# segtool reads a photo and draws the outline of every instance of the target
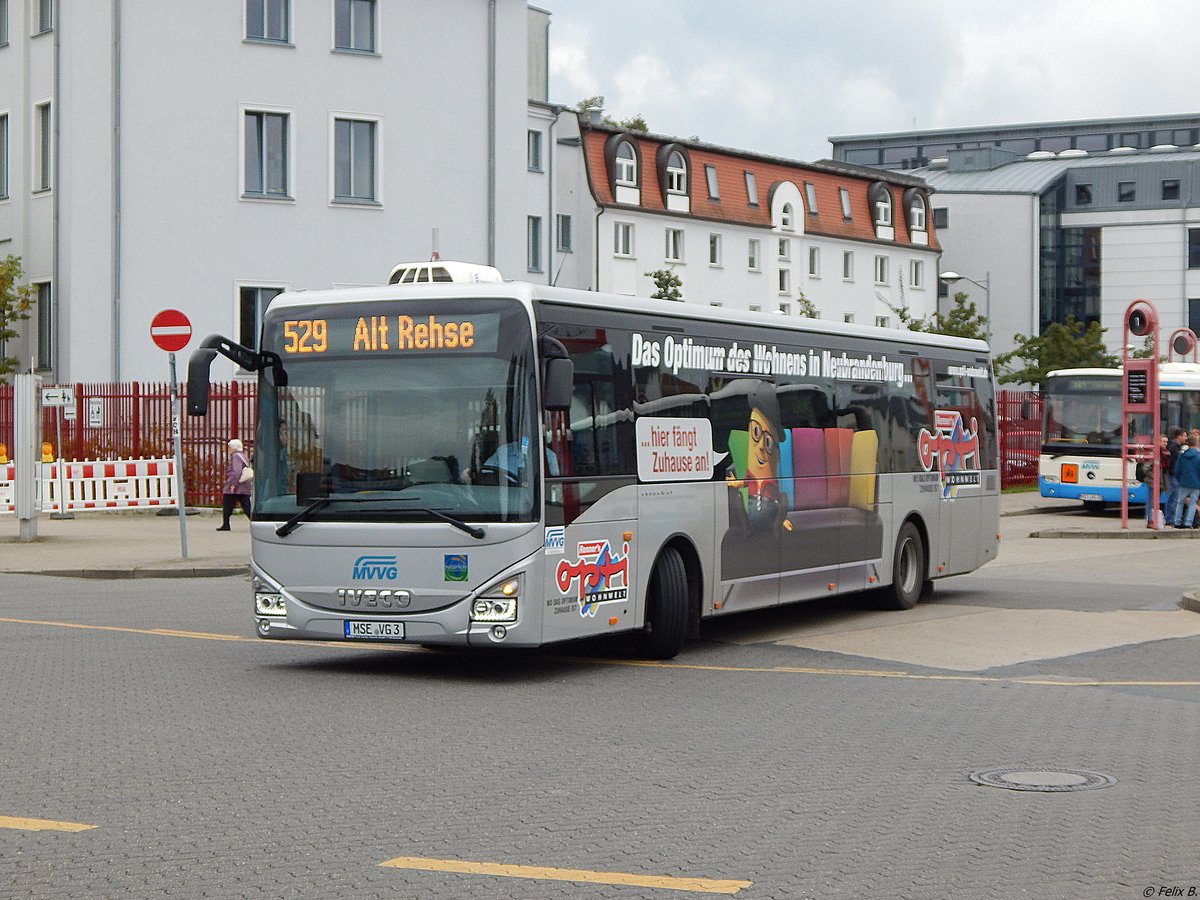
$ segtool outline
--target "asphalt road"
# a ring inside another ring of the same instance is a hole
[[[1114,898],[1200,894],[1200,676],[1200,615],[1178,609],[1180,590],[1199,581],[1200,543],[1028,540],[1033,522],[1006,517],[1003,558],[976,573],[942,582],[931,601],[908,613],[880,613],[862,601],[794,607],[714,622],[670,664],[639,664],[611,644],[585,644],[514,656],[264,642],[254,639],[245,577],[108,581],[0,574],[0,750],[0,897],[181,897],[664,898],[721,894],[747,898],[976,897]],[[1014,768],[1047,785],[1050,773],[1095,772],[1116,782],[1086,791],[1016,791],[975,784],[971,773]]]

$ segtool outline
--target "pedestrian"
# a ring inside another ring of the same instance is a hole
[[[1200,498],[1200,446],[1200,437],[1193,435],[1188,438],[1187,448],[1178,455],[1175,462],[1177,490],[1177,497],[1173,513],[1172,525],[1177,528],[1194,528],[1200,526],[1196,521],[1197,503]],[[1186,521],[1182,513],[1187,509]]]
[[[253,471],[241,440],[234,438],[227,443],[231,454],[225,475],[223,490],[223,522],[217,531],[230,531],[230,519],[235,506],[240,505],[247,518],[251,515],[250,499],[253,476]]]
[[[1187,447],[1187,432],[1181,428],[1174,428],[1171,433],[1171,439],[1168,445],[1170,459],[1167,471],[1167,493],[1164,508],[1165,519],[1168,524],[1173,524],[1173,514],[1177,497],[1177,487],[1174,469],[1176,459],[1180,452]]]

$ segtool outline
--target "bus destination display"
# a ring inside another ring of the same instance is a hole
[[[499,314],[479,314],[463,316],[397,314],[348,317],[343,319],[326,317],[283,320],[279,325],[279,347],[286,356],[321,354],[350,355],[364,353],[398,353],[445,352],[494,353],[498,342]]]

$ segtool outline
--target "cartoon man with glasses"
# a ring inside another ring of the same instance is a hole
[[[731,469],[727,474],[727,486],[734,489],[745,487],[747,492],[747,517],[751,529],[757,530],[774,526],[787,508],[787,499],[779,487],[779,459],[782,430],[780,411],[773,384],[761,383],[747,397],[750,407],[746,470],[745,476],[739,479]],[[790,531],[790,523],[784,519],[783,527]]]

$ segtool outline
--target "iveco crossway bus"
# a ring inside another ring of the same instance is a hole
[[[213,334],[191,357],[188,412],[205,412],[210,364],[218,351],[259,375],[251,554],[253,612],[260,637],[476,647],[528,647],[625,632],[651,657],[673,657],[707,617],[869,589],[891,608],[910,608],[941,577],[972,571],[998,553],[998,483],[993,371],[988,347],[980,341],[517,283],[412,283],[370,288],[280,294],[265,311],[258,350]]]

